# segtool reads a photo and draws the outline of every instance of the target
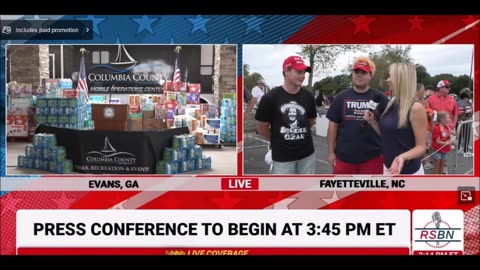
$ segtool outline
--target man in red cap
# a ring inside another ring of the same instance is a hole
[[[382,92],[376,89],[370,88],[369,84],[375,73],[375,64],[367,57],[359,57],[353,62],[352,73],[352,87],[342,91],[337,94],[327,113],[327,117],[329,121],[327,136],[328,150],[328,161],[333,167],[333,174],[383,174],[383,159],[380,136],[374,130],[371,126],[365,124],[363,120],[364,111],[369,109],[371,103],[376,104],[379,111],[383,110],[388,102],[388,97]]]
[[[436,113],[441,112],[448,112],[450,121],[447,125],[450,130],[455,131],[457,121],[460,113],[460,109],[454,97],[450,96],[449,92],[451,88],[451,83],[447,80],[440,80],[437,84],[437,92],[429,97],[427,98],[427,102],[430,108]],[[448,165],[445,160],[443,172],[446,174],[449,173],[447,169]],[[437,119],[432,119],[435,121]]]
[[[451,87],[451,83],[447,80],[440,80],[437,84],[437,92],[429,97],[427,100],[429,107],[433,110],[439,112],[443,111],[448,112],[451,120],[448,125],[451,130],[455,130],[456,125],[460,111],[459,107],[456,101],[453,97],[449,95],[449,92]]]
[[[301,87],[305,78],[306,72],[312,72],[312,68],[306,65],[300,56],[290,56],[284,60],[282,73],[284,77],[284,81],[283,85],[274,88],[263,96],[258,106],[255,116],[257,123],[257,131],[271,143],[272,157],[273,162],[271,172],[274,174],[314,174],[316,161],[311,130],[316,118],[316,108],[315,99],[312,93]]]

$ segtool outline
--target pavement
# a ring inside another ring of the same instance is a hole
[[[244,174],[269,174],[269,166],[264,161],[264,157],[268,150],[267,145],[268,142],[253,130],[246,128],[243,138]],[[315,174],[327,175],[332,173],[332,166],[327,161],[327,138],[323,136],[313,135],[313,140],[315,149],[316,163]],[[458,174],[462,175],[467,174],[473,175],[473,157],[465,157],[457,152],[456,150],[452,150],[447,156],[448,174]],[[425,174],[430,174],[432,169],[425,170]],[[313,129],[314,135],[316,129],[314,125]]]

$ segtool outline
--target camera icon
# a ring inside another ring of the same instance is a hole
[[[458,203],[461,204],[471,204],[475,203],[475,187],[470,187],[462,186],[457,188],[458,198]]]

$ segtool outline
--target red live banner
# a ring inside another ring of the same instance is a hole
[[[221,178],[221,189],[224,190],[258,190],[259,188],[259,179],[257,178],[248,178],[234,177],[231,177],[227,178]]]
[[[297,255],[409,255],[409,248],[393,247],[384,247],[374,248],[370,247],[346,248],[209,248],[120,248],[96,248],[92,247],[78,248],[42,248],[38,247],[32,248],[28,248],[24,247],[17,250],[17,255],[208,255]]]

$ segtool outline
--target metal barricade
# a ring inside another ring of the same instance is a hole
[[[452,136],[448,144],[453,144],[451,147],[451,151],[447,153],[447,161],[446,166],[443,170],[443,174],[473,174],[473,130],[472,128],[473,120],[469,120],[459,124],[456,130],[456,136]],[[422,162],[425,160],[430,160],[433,155],[441,149],[446,146],[442,146],[439,150],[434,151],[424,158],[423,157]],[[432,174],[430,169],[425,169],[427,174]],[[429,139],[431,140],[431,136]]]
[[[249,114],[244,114],[243,133],[243,144],[244,166],[244,174],[269,174],[270,168],[265,162],[265,155],[269,149],[269,142],[259,134],[256,131],[255,109]]]
[[[457,130],[457,144],[456,149],[450,152],[455,155],[453,168],[455,174],[473,174],[473,161],[474,163],[473,155],[474,157],[473,148],[473,140],[474,136],[473,131],[473,120],[469,120],[463,122],[458,125]]]
[[[254,109],[251,114],[245,114],[244,117],[245,117],[244,122],[244,128],[243,141],[244,139],[243,149],[258,148],[265,148],[268,144],[269,142],[259,134],[256,131],[256,121],[254,118],[255,113],[255,109]]]

